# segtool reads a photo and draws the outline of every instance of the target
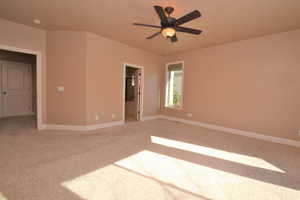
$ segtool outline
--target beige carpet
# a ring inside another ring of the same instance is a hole
[[[22,131],[26,130],[27,131],[31,131],[36,129],[36,120],[34,116],[20,116],[16,117],[12,117],[2,118],[0,120],[0,132],[5,132],[22,130]]]
[[[165,120],[154,120],[146,122],[130,123],[126,125],[87,133],[79,132],[51,131],[0,131],[0,199],[19,200],[77,200],[81,199],[104,200],[169,200],[180,199],[249,200],[269,199],[300,200],[300,149],[210,130]]]

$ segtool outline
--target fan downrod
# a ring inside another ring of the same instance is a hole
[[[166,6],[165,11],[168,15],[169,16],[174,12],[174,8],[172,7],[167,7]]]

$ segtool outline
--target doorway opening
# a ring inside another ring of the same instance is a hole
[[[22,53],[5,50],[0,50],[0,132],[14,131],[23,130],[34,130],[38,128],[37,121],[37,56],[32,54]]]
[[[141,119],[142,113],[142,87],[143,71],[142,67],[127,64],[125,65],[124,76],[125,93],[124,104],[124,121],[127,122],[131,122],[138,121]]]

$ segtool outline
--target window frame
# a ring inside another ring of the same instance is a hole
[[[165,66],[165,90],[164,99],[165,97],[164,107],[170,109],[178,110],[182,110],[183,109],[184,101],[184,80],[185,70],[184,61],[176,61],[174,62],[166,63]],[[179,106],[175,106],[169,105],[168,100],[169,102],[169,82],[170,76],[169,69],[169,65],[173,65],[176,64],[181,64],[182,66],[182,94],[181,105]]]

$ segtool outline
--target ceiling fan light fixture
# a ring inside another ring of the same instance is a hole
[[[167,27],[169,28],[164,28],[162,31],[162,35],[166,38],[170,38],[174,36],[176,34],[176,30],[173,28]]]
[[[164,38],[169,39],[170,39],[172,43],[177,42],[178,40],[176,33],[176,32],[180,32],[197,35],[201,34],[202,31],[200,30],[195,29],[181,26],[182,25],[193,20],[198,18],[201,17],[201,13],[197,10],[195,10],[177,19],[170,16],[173,13],[174,9],[173,7],[166,7],[165,10],[162,6],[155,5],[154,8],[160,20],[160,26],[158,25],[143,24],[139,23],[133,23],[135,24],[133,25],[160,29],[158,31],[146,38],[147,39],[152,39],[157,36],[161,34]]]

